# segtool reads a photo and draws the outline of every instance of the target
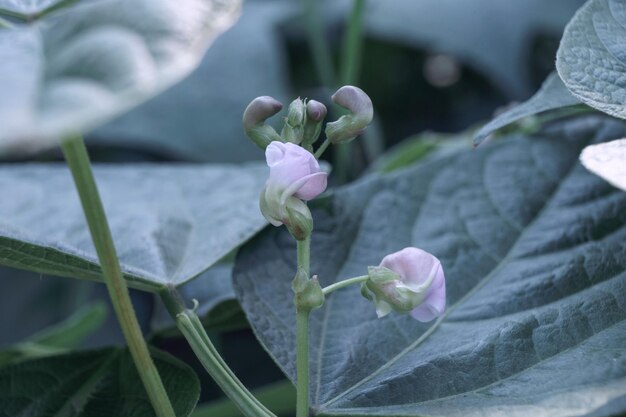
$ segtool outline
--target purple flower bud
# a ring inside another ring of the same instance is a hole
[[[269,96],[262,96],[254,99],[247,107],[244,112],[242,121],[246,135],[256,144],[264,150],[272,141],[280,141],[281,139],[277,132],[271,126],[265,125],[265,120],[277,114],[282,108],[282,104],[275,99]]]
[[[325,132],[328,138],[334,143],[341,143],[350,141],[363,132],[366,127],[370,124],[373,118],[373,106],[371,100],[368,95],[359,88],[354,86],[342,86],[331,98],[335,103],[349,110],[350,114],[343,116],[336,121],[327,124]]]
[[[308,100],[306,107],[306,112],[308,119],[314,122],[318,123],[323,121],[326,116],[327,112],[326,106],[322,103],[318,101],[314,100]]]
[[[376,304],[378,317],[383,317],[393,310],[406,313],[410,313],[412,317],[421,322],[428,322],[442,315],[446,305],[446,297],[445,278],[440,261],[432,255],[418,248],[410,247],[386,256],[382,261],[379,267],[370,267],[369,272],[370,277],[362,287],[362,293]]]
[[[318,162],[312,154],[299,146],[292,143],[285,143],[274,141],[266,148],[266,160],[271,172],[261,195],[260,205],[263,215],[273,226],[287,225],[297,239],[307,237],[312,228],[312,220],[309,210],[303,202],[314,198],[323,192],[327,185],[327,174],[322,172]]]
[[[309,100],[306,105],[306,120],[304,128],[302,146],[312,151],[312,146],[319,137],[322,127],[322,125],[327,113],[327,109],[325,105],[315,100]]]

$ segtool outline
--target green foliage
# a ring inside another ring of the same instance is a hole
[[[626,52],[623,47],[626,37],[626,5],[623,1],[609,0],[589,0],[576,14],[566,28],[557,55],[557,71],[571,93],[587,105],[618,118],[626,118],[626,109],[624,98],[626,94]]]
[[[22,360],[32,358],[61,353],[69,349],[79,347],[80,343],[99,329],[106,317],[107,311],[105,305],[101,303],[85,306],[77,311],[71,316],[62,322],[43,330],[29,338],[23,342],[4,350],[0,351],[0,367]]]
[[[448,308],[443,318],[425,325],[400,314],[377,320],[373,306],[360,296],[358,288],[348,288],[331,294],[322,308],[311,313],[311,402],[316,415],[442,416],[494,415],[553,416],[616,413],[626,412],[626,390],[626,194],[588,173],[578,162],[578,153],[586,145],[625,135],[626,127],[620,122],[598,117],[587,117],[553,124],[535,136],[514,136],[474,151],[430,156],[413,167],[385,175],[373,175],[337,191],[314,211],[315,229],[312,245],[311,271],[325,285],[365,273],[367,265],[377,265],[386,254],[408,246],[418,246],[440,258],[447,278]],[[285,373],[293,380],[295,372],[295,322],[289,282],[295,271],[295,246],[286,232],[271,227],[240,250],[234,273],[235,290],[258,337]]]
[[[0,16],[7,16],[5,27],[0,30],[0,61],[4,62],[0,79],[0,153],[16,150],[21,152],[54,144],[61,137],[89,130],[160,92],[185,76],[195,67],[213,38],[231,24],[237,16],[239,1],[186,0],[173,3],[167,0],[57,1],[5,1],[0,4]]]
[[[46,416],[91,417],[153,417],[154,413],[128,351],[116,348],[68,354],[27,361],[0,370],[0,417],[42,417]],[[200,385],[197,377],[191,368],[164,352],[152,350],[153,357],[177,416],[186,417],[192,412],[199,397]]]
[[[474,143],[478,145],[491,134],[499,129],[528,117],[552,110],[559,110],[565,108],[570,108],[574,106],[585,108],[585,106],[580,106],[580,101],[570,93],[556,73],[552,73],[544,82],[540,89],[528,100],[523,103],[501,113],[484,126],[475,134]]]
[[[198,276],[253,235],[266,224],[258,209],[258,194],[266,177],[266,167],[256,164],[245,166],[149,165],[103,166],[94,168],[124,273],[130,286],[155,292],[169,285],[180,285]],[[0,167],[0,189],[14,197],[1,201],[0,216],[3,220],[0,230],[0,264],[55,275],[94,280],[101,280],[100,271],[81,208],[68,171],[63,165],[16,165]]]

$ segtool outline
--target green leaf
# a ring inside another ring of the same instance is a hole
[[[474,138],[475,145],[478,145],[490,135],[499,129],[528,117],[552,110],[558,110],[575,106],[580,105],[580,101],[570,93],[556,73],[552,73],[544,82],[540,89],[528,100],[521,104],[507,110],[497,116],[478,131]]]
[[[150,291],[158,291],[168,285],[180,285],[199,275],[265,226],[266,222],[258,210],[258,195],[266,176],[266,168],[262,163],[238,166],[220,165],[141,165],[95,166],[95,173],[124,273],[130,286]],[[67,168],[59,164],[26,164],[0,167],[0,189],[12,198],[0,200],[0,264],[55,275],[94,280],[101,280],[100,270],[77,195]]]
[[[61,323],[51,326],[32,336],[23,342],[4,350],[0,351],[0,367],[25,359],[46,356],[54,354],[62,353],[68,349],[77,347],[88,337],[98,330],[105,320],[107,313],[106,306],[102,303],[97,303],[85,306],[77,311]]]
[[[397,313],[377,320],[374,306],[359,295],[359,287],[339,290],[328,297],[325,306],[312,312],[310,334],[311,397],[315,415],[386,416],[561,416],[582,415],[597,409],[626,393],[626,195],[586,171],[578,162],[578,153],[586,145],[626,134],[625,124],[603,117],[587,117],[553,124],[536,136],[515,136],[472,151],[430,157],[415,166],[386,175],[373,175],[340,190],[314,211],[315,227],[312,244],[311,269],[323,285],[366,273],[368,265],[378,265],[385,255],[411,245],[422,248],[440,258],[447,278],[448,307],[445,315],[433,323],[420,323]],[[234,270],[235,290],[258,337],[290,379],[295,375],[295,317],[290,282],[296,270],[294,242],[283,229],[269,228],[241,249]]]
[[[582,164],[593,173],[603,178],[616,187],[626,191],[626,138],[600,144],[587,146],[581,154],[580,159]]]
[[[8,367],[0,370],[0,417],[11,417],[68,416],[75,417],[127,417],[154,416],[154,412],[142,385],[129,352],[124,349],[110,348],[100,350],[68,354],[33,360]],[[191,368],[168,354],[153,349],[151,353],[177,416],[184,417],[189,416],[198,401],[200,390],[199,380]]]
[[[216,162],[237,162],[262,159],[262,152],[244,135],[241,120],[243,111],[252,99],[257,96],[270,95],[286,104],[291,100],[288,88],[284,44],[280,38],[281,26],[298,12],[299,3],[291,1],[259,1],[252,0],[244,2],[241,17],[233,27],[218,38],[208,51],[197,69],[186,79],[166,92],[96,130],[90,135],[88,143],[108,145],[130,144],[150,149],[159,149],[186,159]],[[280,115],[272,120],[279,123]]]
[[[29,12],[26,23],[15,23],[11,27],[0,30],[0,61],[4,62],[0,76],[0,153],[30,150],[52,145],[59,139],[73,133],[87,131],[157,94],[185,76],[195,68],[210,42],[234,21],[238,12],[240,1],[196,0],[185,0],[174,2],[166,0],[54,1],[20,1],[5,2],[4,11],[13,11],[18,19],[23,12]],[[54,13],[45,13],[49,7],[62,9]]]
[[[571,93],[587,105],[618,118],[626,118],[626,109],[624,97],[626,97],[626,56],[623,45],[626,40],[626,6],[622,1],[606,0],[590,0],[579,10],[566,27],[557,55],[557,71]]]

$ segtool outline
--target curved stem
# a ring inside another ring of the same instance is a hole
[[[123,277],[106,216],[104,210],[93,174],[88,154],[81,137],[72,137],[62,142],[62,149],[76,186],[94,245],[100,262],[103,278],[108,290],[112,304],[139,374],[155,412],[158,417],[175,417],[174,411],[154,363],[151,358],[134,311],[126,283]]]
[[[321,290],[325,296],[332,292],[350,285],[366,281],[370,277],[367,275],[363,275],[365,276],[360,276],[351,278],[337,282],[326,287]]]
[[[316,159],[319,159],[320,158],[331,143],[330,139],[329,138],[325,138],[325,139],[318,149],[317,150],[314,155]]]
[[[297,381],[296,385],[297,391],[296,417],[309,417],[309,357],[308,353],[309,319],[310,309],[300,309],[296,304],[296,361]],[[310,236],[305,239],[297,242],[297,260],[298,270],[302,269],[306,272],[307,278],[310,274]]]
[[[160,295],[168,311],[175,321],[177,326],[208,373],[228,397],[246,417],[276,417],[273,413],[269,410],[252,394],[236,376],[223,359],[211,341],[195,311],[191,309],[186,309],[180,296],[175,288],[166,288]]]

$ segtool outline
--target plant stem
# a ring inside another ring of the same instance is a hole
[[[365,0],[354,0],[353,5],[349,19],[347,30],[344,38],[341,71],[341,80],[342,84],[348,84],[352,85],[358,82],[361,64],[362,38],[362,26]]]
[[[88,154],[81,136],[75,136],[62,142],[62,149],[76,186],[94,245],[100,262],[103,278],[108,290],[112,304],[139,374],[155,412],[158,417],[175,417],[174,411],[154,363],[151,358],[134,311],[126,283],[123,277],[106,216],[93,174]]]
[[[304,12],[306,23],[308,38],[312,53],[315,67],[321,82],[326,88],[332,88],[336,83],[330,50],[326,41],[324,32],[324,26],[319,13],[319,9],[316,5],[318,0],[303,0]]]
[[[326,287],[321,290],[325,296],[332,292],[350,285],[366,281],[370,277],[367,275],[363,275],[365,276],[360,276],[351,278],[337,282]]]
[[[309,331],[309,320],[310,308],[300,308],[296,304],[296,361],[297,381],[296,385],[297,391],[296,417],[309,417],[309,359],[308,355],[309,345],[308,341]],[[298,270],[303,269],[308,277],[310,274],[310,236],[304,240],[297,242],[297,260]]]
[[[316,159],[319,159],[320,158],[331,143],[330,139],[326,137],[324,141],[317,150],[314,155]]]
[[[246,417],[275,417],[243,384],[236,376],[223,359],[211,341],[194,309],[186,309],[180,296],[174,287],[168,288],[160,293],[160,295],[168,311],[175,321],[177,326],[206,370],[229,398]]]

